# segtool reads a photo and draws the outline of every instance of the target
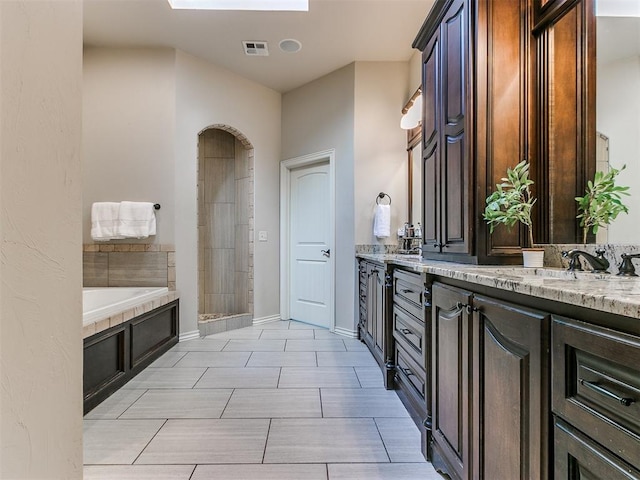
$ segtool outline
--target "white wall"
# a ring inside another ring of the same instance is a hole
[[[400,128],[401,110],[407,99],[408,70],[406,62],[357,62],[355,74],[355,212],[355,244],[381,244],[398,245],[396,230],[408,220],[407,213],[408,199],[407,195],[408,177],[407,132]],[[385,192],[392,198],[391,211],[391,237],[384,239],[377,239],[373,234],[373,218],[378,192]]]
[[[198,133],[210,125],[223,124],[233,127],[246,136],[254,147],[255,179],[254,285],[255,319],[279,315],[279,176],[281,97],[279,93],[182,52],[176,51],[176,110],[175,157],[176,239],[176,263],[177,285],[181,300],[181,331],[186,332],[197,329],[197,153]],[[257,242],[257,231],[268,231],[268,242]]]
[[[620,214],[609,227],[608,243],[637,243],[640,233],[640,173],[640,94],[640,57],[634,56],[609,63],[599,67],[597,74],[598,78],[597,103],[597,130],[609,138],[609,158],[611,167],[619,168],[626,164],[626,169],[618,176],[619,184],[630,187],[630,196],[625,198],[624,202],[629,208],[629,214]]]
[[[422,52],[415,50],[411,57],[409,61],[408,91],[409,92],[407,97],[405,100],[405,104],[418,87],[420,87],[422,83]]]
[[[336,327],[351,331],[355,330],[354,312],[355,284],[354,248],[355,242],[354,194],[354,108],[355,64],[351,64],[283,95],[282,100],[282,160],[335,148],[336,208],[336,243],[332,248],[336,270],[336,282],[335,309]]]
[[[175,74],[175,50],[169,49],[87,48],[84,53],[83,108],[83,235],[84,243],[91,243],[90,230],[91,203],[98,201],[148,201],[161,204],[162,209],[157,212],[157,235],[143,243],[174,244],[174,170]]]
[[[81,0],[51,1],[17,0],[0,2],[0,164],[2,173],[0,182],[0,477],[4,479],[82,479],[82,407],[81,208],[82,44],[82,4]]]

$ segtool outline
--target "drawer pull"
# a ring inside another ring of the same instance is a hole
[[[595,392],[612,399],[618,401],[621,405],[625,406],[629,406],[636,401],[632,398],[622,397],[594,382],[591,382],[580,378],[579,383]]]
[[[400,368],[404,374],[408,377],[412,375],[414,375],[412,371],[408,368],[400,367]]]
[[[413,290],[409,289],[402,289],[401,291],[406,294],[407,293],[416,293]]]
[[[401,332],[406,335],[412,334],[412,331],[408,329],[404,328],[405,329],[400,329]]]

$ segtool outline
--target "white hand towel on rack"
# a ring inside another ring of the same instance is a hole
[[[154,209],[154,204],[149,202],[134,202],[124,201],[120,203],[119,224],[118,233],[126,238],[145,238],[156,233],[156,219]]]
[[[390,236],[390,222],[391,218],[390,205],[376,205],[376,208],[374,218],[374,224],[373,231],[375,236],[379,238],[385,238]]]
[[[114,239],[120,239],[124,238],[118,233],[119,221],[119,214],[120,202],[96,202],[92,204],[91,217],[91,235],[93,240],[98,241],[106,241]]]

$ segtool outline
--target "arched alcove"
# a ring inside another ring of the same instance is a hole
[[[198,144],[198,325],[201,336],[251,325],[253,320],[253,222],[254,218],[253,173],[253,147],[247,138],[237,130],[226,125],[212,125],[199,133]]]

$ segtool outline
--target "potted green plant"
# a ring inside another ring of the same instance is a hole
[[[575,198],[578,204],[578,210],[579,214],[577,216],[580,220],[580,225],[583,229],[583,243],[586,243],[589,230],[590,228],[593,234],[597,233],[599,228],[610,224],[621,212],[628,213],[628,207],[622,203],[622,195],[628,195],[629,187],[623,186],[616,186],[615,181],[618,174],[627,167],[624,165],[619,169],[612,168],[606,173],[600,171],[596,172],[593,181],[588,181],[585,196]]]
[[[533,206],[537,200],[532,197],[530,187],[535,183],[529,178],[530,166],[525,159],[514,167],[507,169],[507,177],[501,179],[502,183],[496,184],[496,189],[486,200],[486,205],[483,217],[489,226],[491,234],[498,225],[504,225],[510,229],[518,222],[526,226],[529,248],[523,248],[523,262],[525,267],[543,267],[544,248],[534,248],[532,221],[531,215]]]

